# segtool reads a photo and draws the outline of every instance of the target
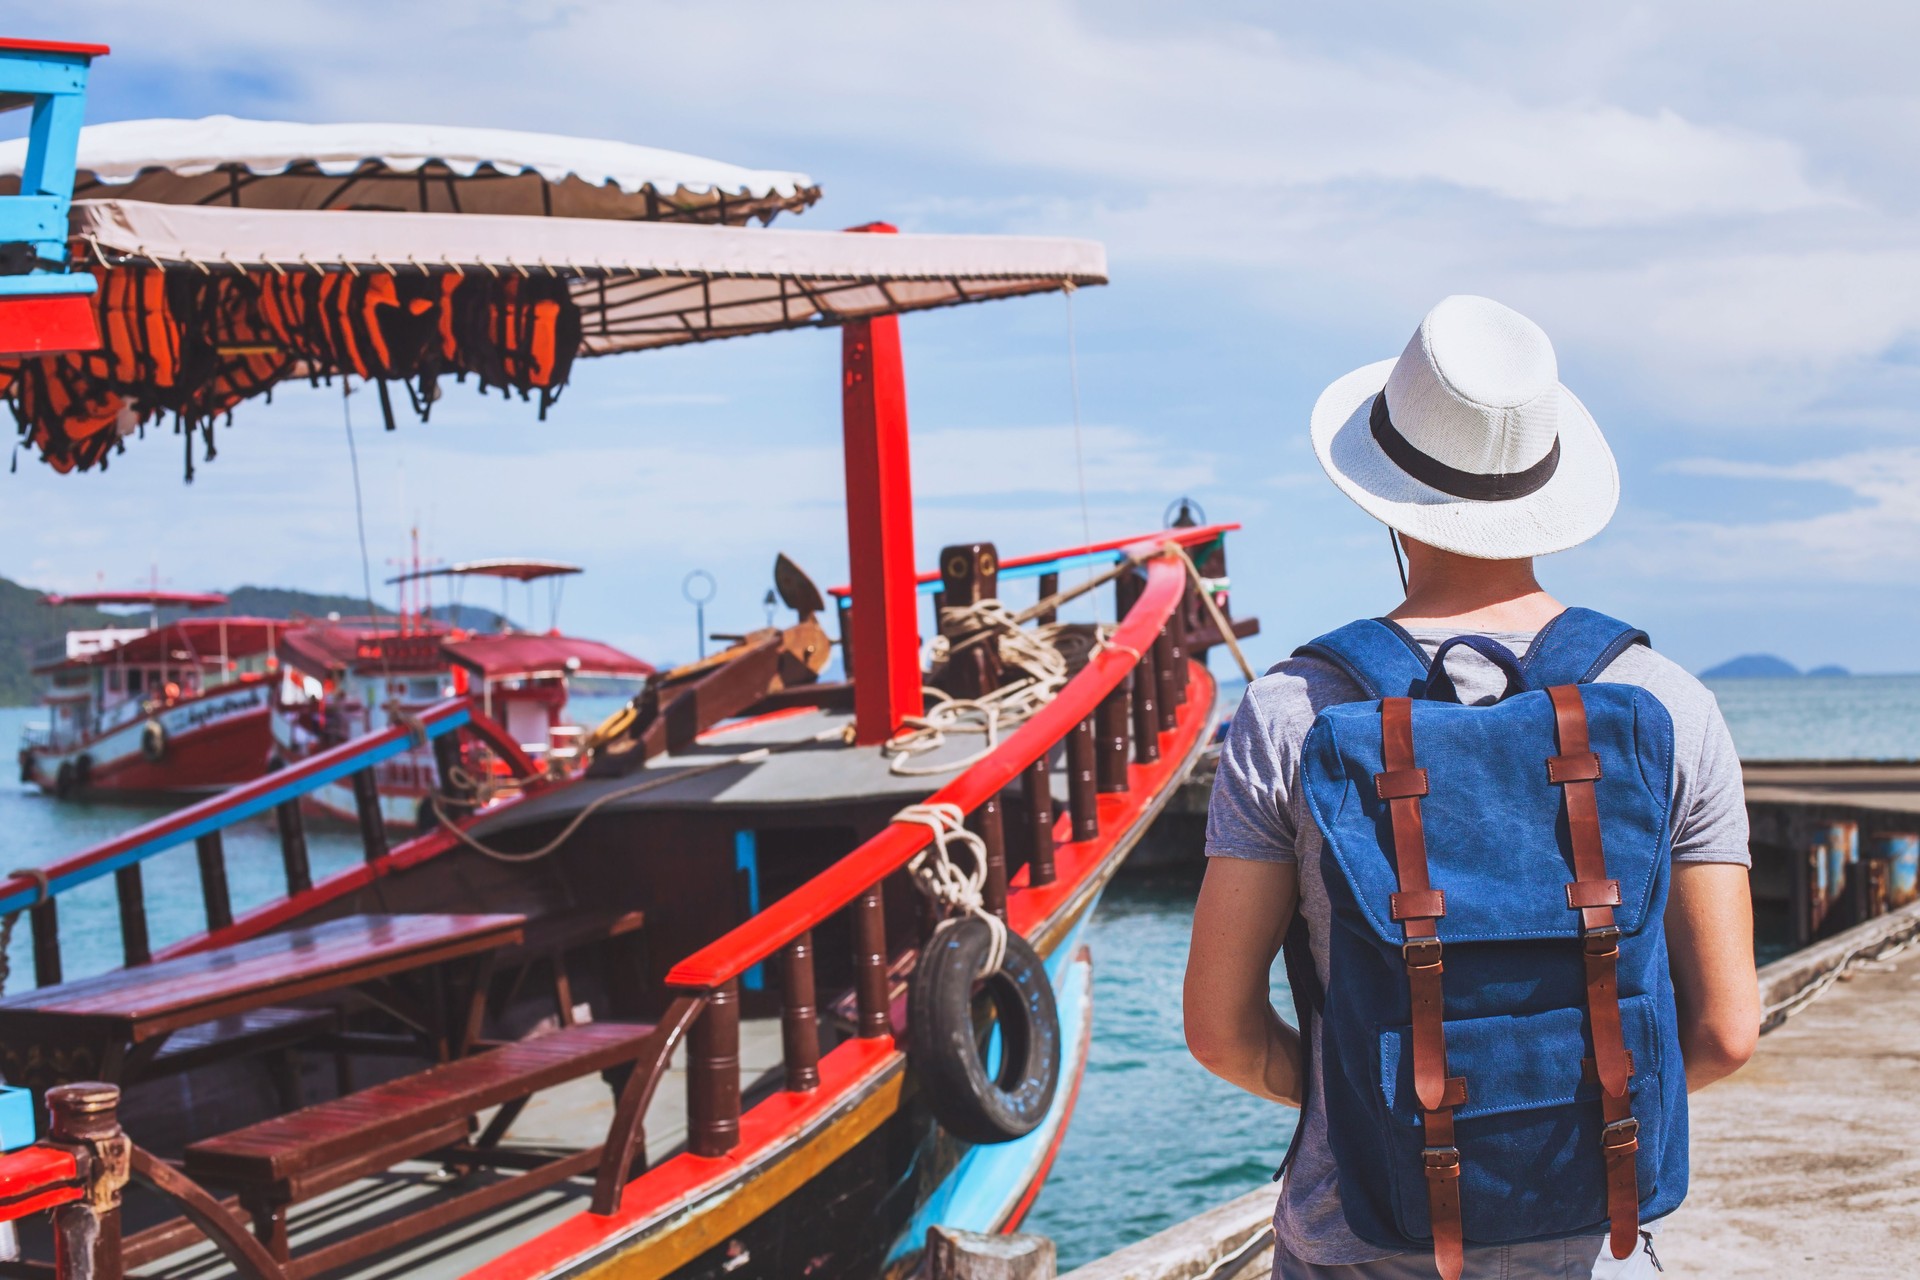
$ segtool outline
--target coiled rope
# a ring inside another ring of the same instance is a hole
[[[991,939],[978,976],[985,979],[1001,969],[1006,954],[1007,926],[1004,920],[986,908],[984,894],[987,871],[987,849],[982,837],[966,827],[961,807],[950,803],[924,803],[906,806],[892,817],[894,822],[924,825],[932,835],[932,843],[915,855],[906,866],[919,889],[951,914],[938,928],[944,928],[968,914],[985,922]],[[968,850],[972,868],[963,871],[953,860],[949,846],[956,841]]]
[[[1068,681],[1067,659],[1056,643],[1069,624],[1053,623],[1030,629],[1021,625],[1160,553],[1177,557],[1220,636],[1248,682],[1257,678],[1214,594],[1215,584],[1201,575],[1187,549],[1171,538],[1151,549],[1122,557],[1114,566],[1079,586],[1053,595],[1018,613],[996,598],[940,610],[941,634],[929,644],[934,663],[950,662],[956,655],[978,644],[993,643],[1003,665],[1025,673],[1022,678],[975,698],[956,698],[937,688],[922,688],[928,703],[922,715],[905,718],[902,729],[883,745],[892,773],[902,776],[933,776],[962,769],[982,760],[997,747],[1002,730],[1016,727],[1048,704]],[[913,764],[915,758],[940,749],[952,735],[980,735],[986,740],[980,751],[935,765]],[[1137,649],[1111,643],[1117,627],[1103,624],[1095,630],[1095,652],[1118,648],[1138,663],[1143,657]]]
[[[9,951],[16,923],[25,907],[7,914],[4,918],[0,918],[0,994],[4,993],[11,971]],[[37,885],[36,906],[45,903],[51,895],[49,878],[44,870],[37,868],[15,868],[8,872],[9,876],[29,879]]]
[[[1025,673],[1022,678],[974,698],[955,698],[936,688],[924,687],[922,693],[930,701],[922,715],[905,717],[902,729],[882,745],[892,773],[902,776],[931,776],[962,769],[986,757],[997,747],[1002,729],[1019,725],[1052,700],[1069,678],[1067,659],[1055,643],[1067,625],[1055,623],[1032,629],[1021,628],[1015,614],[998,599],[985,599],[971,605],[942,608],[940,616],[943,632],[929,645],[935,664],[946,662],[962,649],[992,640],[1003,665]],[[966,757],[933,765],[917,765],[912,760],[942,747],[951,735],[982,735],[986,745]],[[962,636],[957,642],[949,638],[950,633]]]

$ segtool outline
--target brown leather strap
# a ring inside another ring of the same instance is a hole
[[[1388,802],[1399,891],[1389,906],[1403,927],[1403,950],[1411,1001],[1411,1034],[1415,1089],[1423,1115],[1424,1159],[1436,1266],[1444,1280],[1458,1280],[1465,1263],[1459,1191],[1460,1159],[1453,1133],[1453,1108],[1466,1101],[1466,1080],[1446,1075],[1442,947],[1437,935],[1437,919],[1445,915],[1444,895],[1430,886],[1419,798],[1428,791],[1426,773],[1415,764],[1410,698],[1389,698],[1382,701],[1382,772],[1375,775],[1376,793]]]
[[[1431,1228],[1436,1268],[1443,1280],[1460,1280],[1464,1267],[1464,1245],[1459,1188],[1460,1158],[1454,1136],[1452,1110],[1428,1112],[1423,1119],[1423,1170],[1427,1181]]]
[[[1592,769],[1556,769],[1556,760],[1549,760],[1549,777],[1563,788],[1575,875],[1566,892],[1569,909],[1580,911],[1588,1009],[1605,1126],[1603,1139],[1611,1249],[1616,1258],[1628,1258],[1638,1236],[1638,1191],[1634,1157],[1637,1150],[1637,1122],[1633,1119],[1628,1088],[1633,1066],[1624,1042],[1617,987],[1618,933],[1612,906],[1619,901],[1617,885],[1607,877],[1594,782],[1599,775],[1598,757],[1591,751],[1584,703],[1577,686],[1563,685],[1548,689],[1555,713],[1561,761],[1592,757]]]

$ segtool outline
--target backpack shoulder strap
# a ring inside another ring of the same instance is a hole
[[[1572,606],[1555,617],[1538,633],[1520,664],[1528,688],[1537,690],[1555,686],[1593,682],[1625,650],[1636,644],[1651,645],[1647,633],[1596,611]]]
[[[1362,619],[1332,631],[1294,650],[1292,657],[1312,656],[1332,664],[1349,676],[1370,699],[1407,696],[1427,677],[1429,662],[1420,644],[1399,625],[1387,619]]]

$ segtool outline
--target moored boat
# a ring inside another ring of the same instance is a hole
[[[1226,613],[1224,540],[1232,525],[1189,527],[1021,558],[1039,584],[1030,606],[1001,600],[999,550],[987,541],[944,548],[936,573],[915,575],[900,312],[1104,283],[1103,251],[1080,241],[671,227],[580,219],[177,208],[159,225],[135,203],[81,208],[81,237],[111,272],[175,269],[246,282],[293,261],[338,283],[348,270],[447,289],[524,270],[577,310],[584,356],[827,323],[840,327],[850,580],[838,613],[847,682],[825,683],[824,597],[790,570],[781,593],[797,618],[651,681],[626,712],[582,743],[586,767],[564,778],[537,767],[469,690],[108,844],[0,884],[0,913],[28,911],[41,987],[0,1000],[1,1071],[33,1089],[66,1135],[82,1108],[109,1142],[111,1106],[131,1139],[134,1182],[114,1260],[145,1274],[566,1276],[899,1276],[916,1267],[927,1226],[1010,1230],[1032,1204],[1071,1118],[1093,1018],[1083,927],[1106,883],[1206,745],[1215,719],[1207,651],[1249,630]],[[128,923],[143,920],[137,867],[189,840],[203,858],[208,930],[154,954],[130,928],[125,971],[59,984],[58,895],[112,871]],[[462,816],[397,845],[364,820],[365,863],[314,884],[298,819],[301,797],[432,742],[437,796]],[[279,815],[286,897],[237,915],[224,897],[220,829],[269,811]],[[0,1163],[12,1207],[96,1185],[46,1143]],[[513,785],[483,806],[456,744],[474,740],[502,761]],[[1062,603],[1110,586],[1114,613],[1106,624],[1058,622]],[[935,592],[934,641],[923,664],[918,621],[921,590]],[[124,1082],[125,1092],[48,1090],[83,1073]],[[169,1036],[197,1028],[186,1052],[168,1053]],[[141,239],[128,257],[114,225]]]
[[[430,608],[407,608],[392,619],[330,619],[291,627],[282,639],[285,675],[272,723],[273,767],[278,768],[393,723],[402,723],[445,698],[472,693],[485,717],[498,724],[523,754],[554,776],[565,776],[583,763],[578,746],[587,729],[570,719],[569,696],[581,681],[614,688],[634,686],[655,672],[653,665],[601,642],[549,631],[472,631],[438,620]],[[381,821],[393,828],[424,830],[436,822],[433,803],[441,765],[423,743],[381,764],[371,775]],[[496,559],[415,571],[392,581],[487,578],[526,583],[578,573],[578,567],[540,560]],[[302,802],[311,812],[333,818],[359,821],[370,802],[345,778],[311,791]],[[505,763],[483,751],[460,762],[476,778],[488,778]]]
[[[248,617],[185,617],[161,624],[159,610],[214,608],[228,603],[223,595],[152,590],[49,595],[47,605],[138,606],[150,611],[148,626],[75,629],[33,666],[47,720],[25,727],[19,751],[20,778],[59,798],[78,797],[140,799],[209,793],[255,777],[266,767],[271,747],[270,709],[277,680],[280,621]]]

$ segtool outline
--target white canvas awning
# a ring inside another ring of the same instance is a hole
[[[81,201],[74,204],[73,229],[86,255],[113,264],[138,263],[202,269],[383,270],[405,273],[455,270],[555,274],[569,279],[583,314],[583,354],[606,354],[1106,283],[1105,250],[1098,242],[1062,238],[799,231],[581,219],[409,213],[276,211],[150,204],[130,201]]]
[[[748,169],[688,154],[620,142],[509,130],[405,124],[306,124],[215,116],[197,120],[151,119],[94,125],[81,130],[75,197],[110,197],[172,204],[289,209],[371,209],[739,223],[804,209],[819,198],[819,189],[806,174]],[[0,194],[15,190],[26,152],[25,139],[0,144]]]

